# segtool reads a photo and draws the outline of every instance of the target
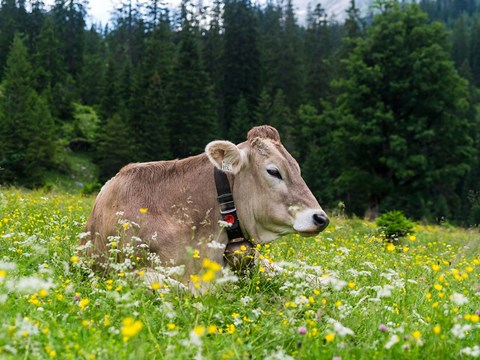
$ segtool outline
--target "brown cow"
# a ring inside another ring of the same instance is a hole
[[[110,248],[109,237],[121,234],[123,244],[130,243],[142,250],[134,250],[139,258],[154,252],[163,264],[175,265],[188,264],[192,256],[186,249],[198,249],[200,243],[213,243],[218,246],[206,246],[200,253],[200,257],[205,257],[224,265],[223,253],[228,240],[224,230],[219,224],[221,218],[214,179],[214,166],[227,169],[239,220],[243,233],[253,244],[269,242],[284,234],[297,233],[306,236],[316,235],[328,226],[328,218],[301,177],[299,165],[282,145],[277,130],[270,126],[258,126],[249,131],[247,141],[237,145],[227,141],[214,141],[206,145],[206,153],[180,160],[129,164],[104,185],[97,198],[86,226],[90,235],[82,240],[83,246],[91,239],[87,252],[89,256],[94,258],[97,265],[103,263]]]

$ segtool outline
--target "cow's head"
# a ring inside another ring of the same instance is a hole
[[[300,167],[296,161],[281,144],[280,137],[276,129],[270,126],[258,126],[249,131],[246,141],[238,145],[225,141],[213,141],[207,145],[206,152],[211,162],[220,169],[233,173],[233,194],[240,222],[243,228],[256,243],[265,243],[271,241],[281,235],[292,233],[298,233],[304,236],[316,235],[328,226],[329,220],[310,190],[301,176]]]

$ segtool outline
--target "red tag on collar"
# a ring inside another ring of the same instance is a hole
[[[229,214],[227,214],[226,216],[225,214],[224,221],[226,222],[233,225],[235,223],[235,219],[233,215]]]

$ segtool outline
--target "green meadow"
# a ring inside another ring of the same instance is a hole
[[[192,282],[213,284],[216,288],[198,296],[168,283],[146,284],[142,279],[145,271],[121,267],[105,276],[92,272],[87,265],[88,260],[77,255],[77,246],[94,199],[90,196],[2,188],[0,196],[0,359],[343,359],[467,359],[480,357],[480,236],[478,228],[462,229],[449,226],[415,225],[415,233],[394,245],[385,241],[374,224],[365,220],[333,217],[328,229],[313,239],[290,235],[258,248],[264,263],[255,267],[247,278],[226,274],[215,263],[199,258],[204,270],[192,277]]]

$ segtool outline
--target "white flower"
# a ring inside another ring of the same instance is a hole
[[[354,336],[354,331],[349,328],[346,327],[339,322],[332,319],[330,320],[333,320],[333,328],[336,333],[341,337],[346,337],[344,336],[350,335]]]
[[[474,357],[480,357],[480,346],[478,345],[476,345],[472,347],[474,348],[467,347],[459,351],[459,354],[463,354]]]
[[[451,330],[452,334],[456,337],[460,339],[462,339],[466,337],[466,332],[468,332],[472,327],[471,325],[465,324],[467,325],[456,324]]]
[[[14,263],[12,263],[0,261],[0,270],[11,271],[16,269],[16,264]]]
[[[253,299],[252,298],[248,296],[245,296],[240,299],[241,303],[245,306],[249,304]]]
[[[394,345],[400,341],[400,340],[399,336],[394,334],[395,335],[392,335],[390,339],[385,345],[385,349],[389,349]]]
[[[227,246],[226,245],[218,242],[214,240],[207,244],[207,247],[214,249],[223,249]]]
[[[468,298],[467,298],[462,294],[457,293],[453,293],[451,297],[452,301],[461,306],[462,305],[469,303]]]
[[[377,297],[379,298],[386,297],[390,297],[392,293],[393,286],[389,285],[385,285],[377,291]]]
[[[45,280],[41,278],[35,276],[26,277],[20,278],[17,282],[11,281],[7,284],[7,287],[12,290],[15,290],[22,293],[31,294],[35,293],[43,289],[48,290],[55,287],[52,279]]]
[[[295,359],[291,356],[287,354],[286,354],[284,350],[280,348],[277,348],[277,351],[272,353],[264,358],[266,359],[264,360],[293,360]]]
[[[232,226],[233,224],[227,222],[222,220],[219,220],[218,223],[221,228],[228,228]]]

